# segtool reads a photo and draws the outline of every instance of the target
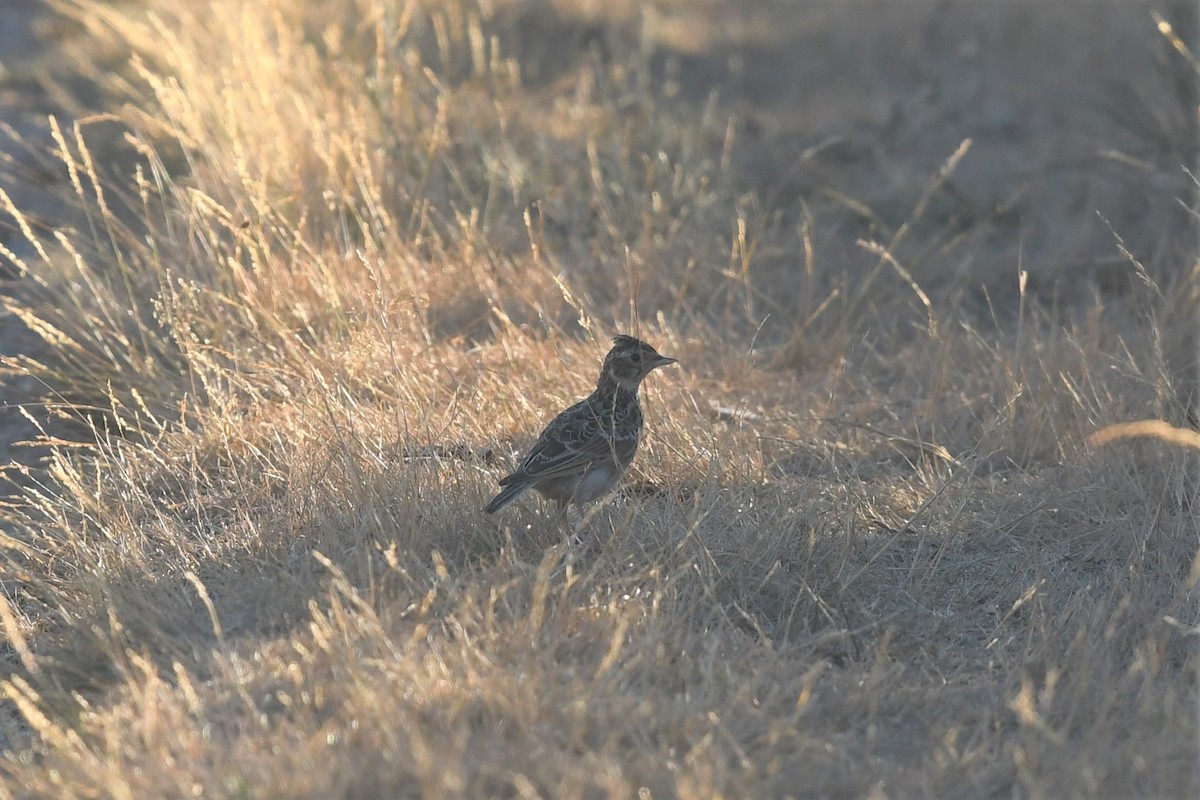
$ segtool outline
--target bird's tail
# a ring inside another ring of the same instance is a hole
[[[489,514],[494,514],[500,511],[514,501],[523,493],[530,488],[531,484],[522,482],[516,482],[505,486],[500,493],[495,496],[485,508],[484,511]]]

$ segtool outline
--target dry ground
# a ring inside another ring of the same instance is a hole
[[[49,460],[14,467],[3,529],[0,795],[62,797],[1185,797],[1197,795],[1200,497],[1194,437],[1196,260],[1195,60],[1153,13],[1194,41],[1194,13],[1186,3],[717,2],[549,0],[430,3],[340,0],[318,3],[64,0],[39,22],[46,55],[4,64],[5,98],[36,92],[57,114],[9,137],[0,171],[7,308],[40,342],[8,349],[6,391],[46,432]],[[493,519],[479,513],[504,470],[550,415],[588,390],[610,334],[636,331],[682,363],[647,382],[649,436],[626,489],[593,517],[586,546],[565,549],[551,517],[533,501]],[[1141,435],[1088,439],[1108,425],[1159,419]]]

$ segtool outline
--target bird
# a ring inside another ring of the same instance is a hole
[[[613,338],[613,346],[605,358],[594,391],[587,397],[562,412],[547,425],[516,470],[498,481],[502,489],[483,510],[490,515],[501,511],[530,489],[555,502],[561,519],[572,503],[582,512],[582,506],[603,497],[613,489],[634,458],[643,426],[643,415],[637,394],[642,381],[656,368],[677,363],[676,359],[659,354],[652,346],[632,336],[621,334]]]

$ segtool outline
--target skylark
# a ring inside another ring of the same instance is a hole
[[[643,425],[643,416],[638,397],[640,383],[654,368],[676,363],[675,359],[660,355],[653,347],[631,336],[618,335],[605,359],[594,392],[558,415],[544,430],[518,468],[498,482],[503,488],[484,509],[489,514],[499,512],[531,487],[557,504],[561,514],[572,503],[578,508],[603,496],[613,489],[634,458]]]

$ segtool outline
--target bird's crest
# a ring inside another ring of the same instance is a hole
[[[612,338],[613,346],[625,348],[634,348],[647,347],[648,345],[635,337],[624,334],[618,334]]]

